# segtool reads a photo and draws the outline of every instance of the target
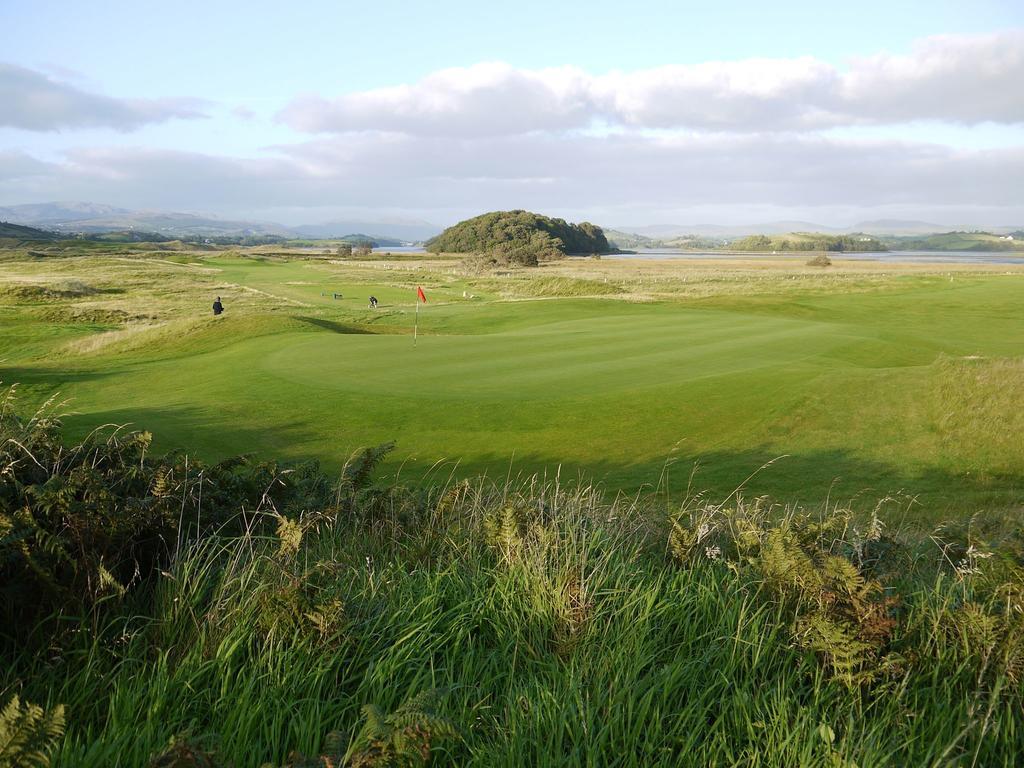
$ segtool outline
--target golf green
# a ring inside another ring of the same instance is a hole
[[[19,326],[35,353],[1,371],[5,381],[24,381],[34,393],[68,396],[75,412],[66,422],[78,435],[102,423],[129,423],[155,432],[157,449],[184,447],[210,458],[246,452],[286,459],[316,458],[336,468],[358,447],[394,440],[398,445],[387,467],[413,482],[425,475],[548,471],[596,478],[612,489],[632,490],[665,481],[669,488],[694,487],[725,495],[753,474],[744,491],[813,502],[832,494],[876,498],[899,490],[918,496],[929,508],[1011,506],[1019,502],[1024,452],[1011,433],[1020,428],[1021,276],[970,276],[953,282],[942,277],[896,275],[875,291],[786,294],[710,296],[692,300],[634,302],[597,297],[504,302],[492,293],[464,300],[463,283],[423,274],[433,301],[421,310],[418,341],[409,334],[413,314],[405,281],[299,263],[224,259],[206,262],[210,281],[230,298],[225,318],[200,318],[130,348],[63,359],[58,366],[37,352],[52,332],[39,325],[35,337]],[[241,304],[245,295],[278,299],[271,309]],[[377,314],[364,306],[370,292],[383,300]]]

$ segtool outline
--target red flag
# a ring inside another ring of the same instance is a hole
[[[426,297],[421,287],[417,286],[417,295],[418,299],[424,303],[428,303]]]

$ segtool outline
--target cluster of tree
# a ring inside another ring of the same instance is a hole
[[[658,248],[676,248],[692,250],[704,250],[722,248],[726,241],[721,238],[705,237],[698,235],[684,235],[663,240],[651,241],[654,243],[649,247]]]
[[[801,233],[788,236],[779,236],[753,235],[734,241],[727,246],[730,250],[747,251],[818,251],[841,252],[874,252],[888,250],[881,241],[873,237],[861,235],[830,235],[815,233]]]
[[[595,254],[608,253],[612,250],[601,228],[588,222],[572,224],[565,221],[522,210],[490,212],[456,224],[427,242],[426,249],[433,253],[471,253],[485,255],[498,264],[534,266],[539,262],[556,259],[571,254]]]
[[[177,240],[178,239],[152,232],[133,230],[123,230],[84,234],[76,235],[75,239],[93,242],[129,243],[163,243]],[[196,242],[195,238],[190,242]]]
[[[203,243],[221,245],[238,245],[245,246],[272,245],[283,244],[290,241],[286,238],[274,235],[240,235],[238,236],[209,236],[203,237],[199,236],[178,238],[185,242]]]
[[[350,242],[344,241],[338,246],[336,254],[343,257],[360,256],[366,256],[371,254],[375,244],[371,241]]]

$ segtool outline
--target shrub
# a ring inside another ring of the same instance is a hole
[[[362,451],[348,463],[337,482],[327,478],[316,462],[287,465],[236,457],[209,466],[177,451],[155,458],[150,453],[152,434],[111,428],[95,431],[75,446],[63,445],[60,422],[46,407],[25,421],[13,414],[13,387],[0,400],[0,597],[1,633],[27,631],[41,617],[55,611],[88,609],[107,597],[119,598],[157,571],[184,539],[215,529],[238,532],[277,524],[281,518],[298,517],[305,509],[336,515],[351,507],[355,495],[369,484],[372,471],[391,449],[390,444]]]
[[[429,761],[432,748],[438,741],[457,738],[459,734],[456,726],[449,720],[437,714],[435,708],[439,698],[439,692],[433,688],[409,699],[391,714],[386,715],[376,706],[371,704],[363,706],[364,724],[346,755],[346,764],[354,768],[409,768],[424,765]]]
[[[746,508],[740,500],[735,511],[727,513],[715,507],[695,509],[686,519],[678,516],[670,519],[669,550],[676,562],[691,566],[700,558],[725,561],[738,572],[746,572],[789,608],[793,617],[793,643],[816,654],[834,677],[849,686],[873,681],[882,668],[894,665],[896,657],[886,658],[885,649],[897,625],[894,614],[900,598],[888,593],[879,581],[866,575],[873,561],[864,556],[869,544],[882,539],[882,528],[874,521],[864,536],[850,526],[850,515],[836,509],[821,522],[802,514],[786,514],[778,522],[758,503]]]
[[[833,265],[831,260],[826,254],[818,254],[806,262],[806,266],[821,267],[827,267]]]

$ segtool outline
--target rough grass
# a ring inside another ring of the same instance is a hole
[[[833,507],[795,531],[813,531],[814,520],[840,522],[807,539],[808,552],[833,553],[859,573],[883,579],[895,619],[877,654],[856,668],[872,674],[848,680],[832,669],[830,651],[801,643],[801,618],[814,614],[811,591],[796,581],[779,582],[767,559],[777,514],[732,498],[722,505],[695,499],[679,508],[631,498],[608,503],[597,489],[534,480],[521,485],[455,484],[424,491],[379,488],[342,519],[306,513],[277,537],[205,538],[183,544],[146,599],[140,596],[101,618],[63,619],[70,644],[42,655],[15,653],[0,674],[0,692],[19,691],[25,701],[64,706],[69,726],[56,752],[56,766],[140,766],[182,735],[214,756],[217,765],[279,764],[291,750],[319,755],[327,731],[338,731],[346,744],[360,728],[364,703],[390,713],[424,690],[442,690],[439,712],[457,727],[458,738],[434,739],[432,764],[495,766],[1013,765],[1024,722],[1020,683],[1022,648],[1008,634],[1004,583],[1019,590],[1016,572],[997,569],[986,548],[964,555],[969,535],[914,544],[876,523],[859,531]],[[698,543],[683,560],[669,551],[671,521]]]
[[[152,340],[152,332],[164,327],[165,323],[134,323],[117,329],[94,334],[73,340],[64,345],[62,351],[76,355],[86,355],[101,351],[107,351],[113,347],[126,351],[146,344]],[[188,330],[187,326],[178,330]]]
[[[474,287],[485,288],[508,298],[527,297],[569,297],[608,296],[622,293],[622,289],[617,285],[604,280],[583,279],[549,274],[533,275],[528,272],[518,271],[502,279],[480,280],[473,281]]]

